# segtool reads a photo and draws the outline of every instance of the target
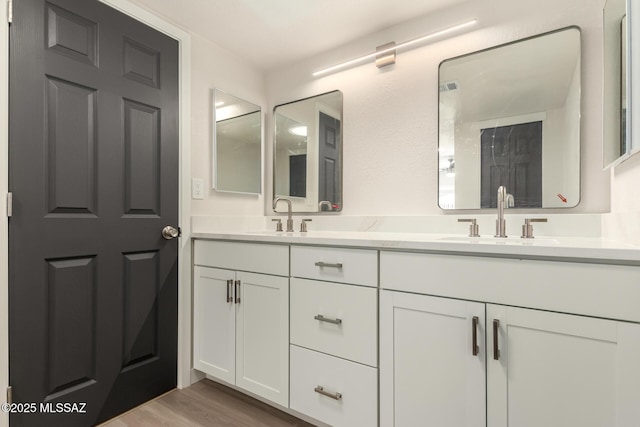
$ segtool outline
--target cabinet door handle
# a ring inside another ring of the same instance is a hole
[[[233,301],[233,299],[231,295],[231,289],[233,285],[233,281],[234,280],[230,279],[228,280],[227,281],[227,303],[232,303]]]
[[[334,324],[341,325],[342,321],[342,320],[338,318],[334,319],[330,318],[327,318],[322,315],[318,314],[319,315],[314,316],[314,319],[322,322],[330,323]]]
[[[332,268],[341,269],[343,268],[343,264],[341,263],[333,263],[319,262],[315,262],[315,266],[322,268],[325,267]]]
[[[473,316],[472,321],[472,352],[473,356],[478,356],[479,352],[478,339],[477,332],[479,321],[479,317],[477,316]]]
[[[495,360],[499,360],[500,358],[500,352],[498,344],[498,339],[499,327],[500,323],[498,319],[494,319],[493,322],[493,359]]]
[[[241,282],[240,280],[236,280],[235,283],[235,302],[236,304],[240,304],[241,300],[240,295],[240,290]]]
[[[317,393],[335,400],[341,400],[342,398],[342,394],[338,392],[334,393],[325,392],[322,386],[319,385],[313,390]]]

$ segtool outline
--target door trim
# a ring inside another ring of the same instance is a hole
[[[0,5],[0,109],[5,114],[0,114],[0,273],[0,403],[6,403],[6,395],[5,391],[8,385],[9,361],[9,353],[8,349],[9,339],[8,316],[8,219],[6,215],[6,195],[8,191],[8,101],[9,79],[9,45],[8,41],[9,37],[7,19],[7,7],[6,0],[1,0]],[[9,423],[8,413],[0,412],[0,427],[8,427]]]
[[[177,384],[180,389],[192,384],[191,355],[191,268],[191,220],[190,178],[191,174],[191,129],[189,120],[191,103],[191,34],[127,0],[98,0],[119,11],[177,40],[179,45],[179,217],[178,222],[183,234],[179,242],[178,263],[178,361]],[[0,272],[0,345],[0,404],[6,402],[5,391],[8,384],[9,363],[8,358],[9,331],[8,322],[8,222],[6,215],[6,200],[5,195],[8,191],[8,88],[9,84],[8,71],[9,65],[7,11],[6,0],[0,0],[0,110],[6,113],[0,115]],[[8,414],[0,412],[0,427],[9,427]]]

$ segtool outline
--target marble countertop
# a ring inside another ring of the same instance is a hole
[[[256,230],[257,231],[194,232],[190,237],[204,239],[221,239],[238,241],[356,247],[393,250],[423,251],[475,255],[493,255],[503,257],[544,258],[559,258],[584,262],[601,262],[640,265],[640,247],[614,241],[596,238],[539,236],[532,239],[522,239],[518,236],[512,236],[503,239],[490,236],[475,238],[449,234],[374,232],[310,231],[306,233],[294,232],[293,233]]]

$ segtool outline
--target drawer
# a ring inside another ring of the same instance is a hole
[[[289,276],[289,245],[283,245],[207,240],[195,239],[194,244],[194,264],[204,266],[260,273],[284,276]]]
[[[327,281],[355,284],[367,286],[377,286],[377,250],[315,247],[305,246],[293,246],[291,250],[291,275],[297,277]]]
[[[292,345],[290,352],[291,371],[290,376],[290,407],[294,410],[335,427],[376,427],[378,420],[377,369]],[[318,391],[326,392],[329,396],[318,393]],[[340,394],[338,400],[336,393]]]
[[[291,343],[368,365],[377,367],[377,288],[332,283],[293,278],[290,285],[290,337]]]
[[[640,267],[636,266],[579,263],[575,262],[448,255],[383,251],[380,255],[380,288],[485,302],[638,322],[640,317],[637,303],[640,299]]]

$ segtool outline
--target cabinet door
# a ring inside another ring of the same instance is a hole
[[[238,272],[239,285],[237,289],[239,301],[237,305],[236,352],[236,385],[281,405],[288,406],[289,337],[289,279],[284,277]]]
[[[228,302],[228,291],[232,297],[232,287],[227,285],[229,280],[233,281],[236,274],[232,271],[196,266],[194,270],[194,358],[193,362],[194,368],[234,385],[235,381],[235,302]]]
[[[564,427],[569,426],[592,427],[629,427],[638,425],[640,392],[640,325],[579,316],[501,306],[489,305],[487,309],[487,324],[488,328],[487,355],[488,424],[493,427]],[[499,322],[496,326],[496,346],[500,354],[494,354],[494,319]]]
[[[432,297],[392,291],[381,291],[380,305],[380,426],[399,427],[430,426],[449,427],[483,427],[486,421],[485,364],[485,304],[466,301]],[[477,352],[473,349],[474,325],[476,330]]]

